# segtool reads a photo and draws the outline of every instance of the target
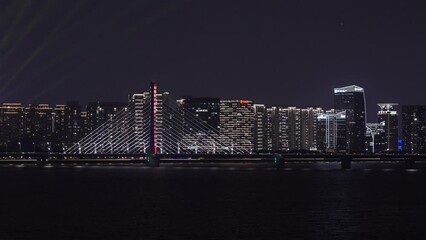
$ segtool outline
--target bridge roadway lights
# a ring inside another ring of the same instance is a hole
[[[346,156],[342,156],[341,161],[341,169],[351,169],[351,167],[352,157],[350,156],[344,155]]]
[[[414,169],[415,162],[414,159],[409,158],[405,158],[405,168],[408,169]]]
[[[284,159],[282,155],[280,154],[274,154],[273,157],[273,162],[275,166],[282,168],[284,167]]]
[[[150,154],[152,155],[148,155],[146,161],[146,165],[150,167],[159,167],[160,163],[160,159],[158,155],[154,154]]]

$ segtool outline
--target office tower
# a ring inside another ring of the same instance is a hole
[[[24,119],[24,123],[25,131],[22,143],[22,147],[25,151],[29,151],[33,152],[37,151],[46,152],[51,145],[53,140],[53,130],[54,122],[53,109],[47,104],[31,104],[25,108]]]
[[[386,151],[387,147],[386,134],[386,129],[385,131],[386,126],[384,121],[383,121],[379,123],[367,123],[366,126],[366,130],[367,152],[370,153],[380,153]]]
[[[384,125],[385,135],[384,134],[385,145],[382,151],[393,152],[397,152],[398,148],[398,114],[396,110],[393,108],[399,104],[393,103],[381,103],[377,105],[381,108],[377,115],[378,121],[378,123],[382,123],[383,121]]]
[[[180,151],[192,153],[216,153],[216,150],[220,151],[220,147],[215,143],[214,139],[219,139],[220,131],[220,98],[208,98],[202,97],[202,98],[186,96],[178,100],[177,101],[177,114],[175,114],[174,134],[176,139],[180,139],[179,150]]]
[[[87,130],[89,133],[107,121],[111,119],[119,113],[124,110],[124,109],[127,105],[127,103],[112,102],[89,102],[87,106],[86,105],[87,123]]]
[[[341,111],[337,112],[333,109],[324,112],[318,113],[317,120],[317,150],[324,152],[345,152],[347,148],[347,143],[346,139],[347,133],[346,127],[347,123],[346,115],[345,111]]]
[[[17,152],[22,151],[22,143],[20,142],[24,134],[24,107],[19,103],[3,103],[0,107],[0,140],[1,148],[3,152]]]
[[[195,120],[191,117],[195,117],[203,122],[209,126],[209,127],[205,129],[214,129],[219,131],[220,125],[220,98],[200,98],[185,96],[178,100],[177,99],[178,108],[182,110],[183,117],[183,121],[186,122],[193,120]],[[191,116],[187,116],[184,114],[191,114]]]
[[[65,138],[65,146],[71,146],[77,143],[78,143],[78,141],[82,139],[84,135],[83,128],[83,122],[81,116],[82,108],[81,110],[81,105],[76,101],[71,101],[66,103],[64,115],[65,113],[65,127],[66,131]]]
[[[360,153],[365,152],[366,148],[365,144],[366,142],[365,138],[366,128],[366,106],[364,90],[363,88],[353,85],[351,86],[343,87],[334,89],[334,107],[338,112],[342,111],[346,111],[347,127],[347,152],[354,153]]]
[[[53,117],[52,128],[53,136],[52,145],[50,150],[57,152],[63,152],[67,149],[66,140],[66,135],[67,129],[66,125],[65,110],[66,106],[62,104],[58,104],[53,108],[52,119]]]
[[[253,105],[254,109],[254,128],[253,132],[254,136],[254,151],[256,152],[267,151],[268,149],[268,135],[269,135],[267,119],[267,111],[265,105],[261,104],[255,104]]]
[[[426,153],[426,106],[410,105],[412,106],[402,106],[402,131],[403,147],[403,151],[409,153]]]
[[[220,132],[221,136],[228,137],[232,142],[230,148],[233,150],[234,147],[238,148],[246,152],[252,152],[254,147],[254,138],[253,134],[254,124],[254,110],[252,101],[246,100],[220,100]]]
[[[87,111],[82,111],[80,115],[81,116],[82,128],[82,133],[83,137],[87,135],[88,135],[89,131],[89,123],[88,119],[89,120]]]
[[[308,108],[304,109],[301,109],[301,128],[300,126],[301,135],[300,133],[301,139],[301,144],[300,149],[303,150],[317,150],[317,123],[318,119],[317,118],[318,114],[322,112],[322,109],[318,108]]]

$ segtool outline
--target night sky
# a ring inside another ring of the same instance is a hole
[[[1,0],[0,8],[0,102],[49,103],[54,104],[76,99],[84,103],[88,101],[127,101],[127,94],[146,91],[150,81],[154,79],[158,82],[160,90],[170,91],[175,97],[183,95],[206,96],[236,99],[243,98],[270,105],[284,105],[332,107],[333,103],[333,88],[353,84],[365,87],[369,116],[373,116],[378,102],[397,102],[403,104],[426,104],[425,90],[426,84],[426,6],[420,2],[400,1],[234,1],[229,0],[169,1],[110,1],[65,1]]]

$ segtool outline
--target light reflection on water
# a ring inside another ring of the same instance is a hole
[[[285,168],[246,166],[228,166],[194,167],[180,166],[151,168],[141,165],[117,166],[49,166],[49,170],[35,166],[22,168],[0,167],[0,188],[4,194],[0,201],[0,239],[56,239],[237,239],[295,239],[420,239],[426,231],[422,223],[426,221],[426,192],[423,187],[426,182],[426,171],[414,169],[394,168],[379,168],[375,165],[363,165],[361,169],[355,163],[353,170],[341,171],[338,164],[311,167],[294,165]]]

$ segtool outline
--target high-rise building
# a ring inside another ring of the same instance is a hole
[[[301,144],[300,149],[303,150],[317,150],[317,128],[318,116],[322,111],[322,109],[318,108],[313,108],[309,108],[301,109],[301,125],[300,129],[301,133],[300,135],[301,139]]]
[[[89,120],[87,111],[82,111],[80,115],[81,117],[83,137],[87,135],[89,132],[89,124],[88,120]]]
[[[175,138],[180,140],[179,151],[194,153],[216,153],[216,150],[220,151],[220,147],[216,146],[215,139],[219,139],[220,131],[220,98],[215,98],[197,97],[185,96],[178,100],[177,101],[177,114],[175,114],[176,122],[181,124],[174,124],[174,130]]]
[[[80,140],[82,139],[84,135],[83,128],[83,122],[81,116],[82,109],[80,104],[76,101],[71,101],[66,103],[65,110],[65,126],[66,130],[65,139],[65,145],[69,147],[75,144]]]
[[[149,129],[150,123],[149,113],[150,105],[150,96],[149,92],[138,94],[134,94],[129,97],[130,107],[134,109],[134,114],[133,119],[134,123],[135,135],[138,136],[134,141],[136,141],[135,147],[146,154],[149,150],[149,137],[147,134],[147,129]]]
[[[287,133],[288,139],[288,149],[291,150],[301,150],[301,139],[302,141],[301,134],[301,110],[295,107],[290,107],[286,108],[280,110],[282,111],[286,111],[287,113],[288,119],[287,123],[288,127]]]
[[[275,152],[281,152],[289,150],[289,128],[290,130],[289,121],[289,109],[282,107],[271,107],[266,110],[267,114],[268,144],[268,151]],[[297,127],[293,127],[294,130]]]
[[[113,118],[127,106],[127,103],[111,102],[89,102],[87,106],[86,105],[87,119],[87,131],[90,132],[92,131],[108,120]]]
[[[364,90],[363,88],[354,85],[345,87],[339,88],[334,88],[334,108],[338,111],[346,111],[347,129],[347,152],[354,153],[361,153],[366,151],[366,141],[365,137],[366,131],[366,104]]]
[[[366,130],[367,152],[369,153],[379,153],[387,150],[387,146],[385,124],[385,122],[383,121],[379,123],[367,123],[366,126]]]
[[[267,151],[268,149],[268,137],[269,135],[267,117],[267,111],[265,105],[261,104],[255,104],[253,105],[254,109],[254,128],[253,132],[254,136],[254,151],[258,152],[263,151]]]
[[[426,106],[410,105],[412,106],[402,106],[402,133],[403,147],[403,151],[409,153],[426,153]]]
[[[210,127],[203,128],[206,130],[204,131],[211,131],[215,130],[219,133],[220,123],[220,98],[198,98],[186,96],[177,101],[178,107],[182,113],[184,123],[191,121],[196,121],[192,118],[195,117],[200,120]],[[187,116],[189,114],[192,116]]]
[[[254,148],[254,136],[253,132],[254,126],[254,113],[253,102],[249,100],[220,100],[220,132],[221,136],[227,137],[232,141],[231,145],[231,149],[238,148],[246,152],[252,152]]]
[[[381,149],[382,151],[393,152],[398,152],[398,112],[393,108],[399,104],[393,103],[381,103],[377,105],[381,108],[377,115],[378,123],[384,123],[384,131],[385,129],[384,138],[384,142],[385,144],[383,149]]]
[[[22,143],[20,142],[24,134],[24,107],[19,103],[3,103],[0,107],[0,146],[3,152],[17,152],[22,151]]]
[[[66,134],[67,130],[66,123],[65,110],[66,106],[61,104],[54,106],[52,116],[53,120],[52,127],[53,137],[51,146],[51,150],[57,152],[63,152],[67,149],[66,140]]]
[[[308,108],[302,109],[294,107],[272,107],[266,109],[266,118],[267,122],[266,124],[268,140],[267,141],[267,150],[272,151],[287,151],[310,150],[316,150],[317,139],[316,134],[317,116],[322,110],[318,108]]]
[[[171,128],[176,127],[177,122],[173,113],[169,100],[169,92],[156,93],[155,111],[156,115],[156,142],[159,154],[167,151],[166,147],[173,148],[178,144],[175,136],[169,136],[167,133]],[[150,92],[146,92],[141,94],[133,94],[128,100],[133,104],[135,117],[134,115],[136,136],[140,136],[134,141],[138,141],[137,148],[144,152],[148,151],[149,144],[147,136],[150,124]]]
[[[345,111],[341,111],[337,112],[333,109],[324,112],[318,113],[317,120],[317,150],[324,152],[345,152],[347,148],[347,144],[346,140],[347,132],[346,128],[347,122],[346,115]]]
[[[46,152],[50,147],[53,140],[53,136],[54,134],[53,130],[54,122],[53,109],[47,104],[31,104],[25,108],[25,125],[25,130],[22,143],[22,148],[26,151],[37,151]]]
[[[275,152],[280,151],[281,147],[280,139],[280,133],[279,135],[280,130],[279,115],[279,108],[277,107],[270,107],[266,109],[267,121],[267,133],[268,131],[267,138],[267,150],[271,152]]]

